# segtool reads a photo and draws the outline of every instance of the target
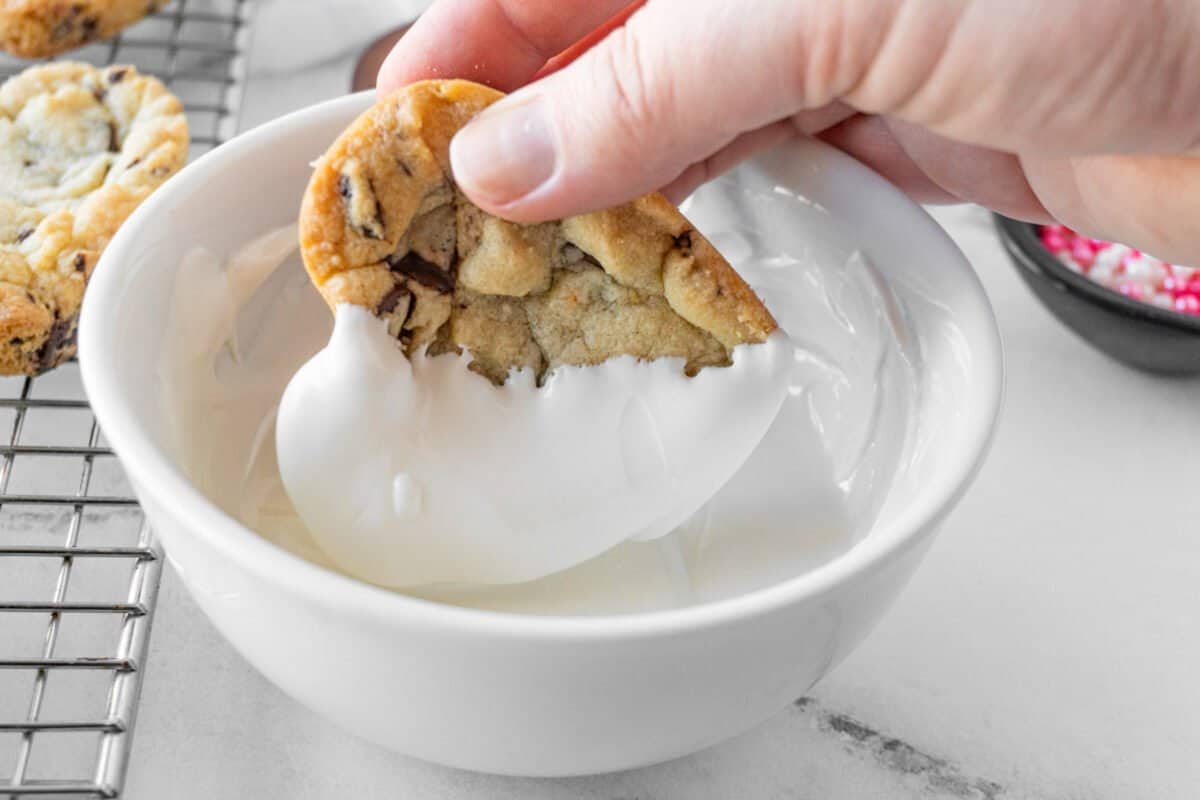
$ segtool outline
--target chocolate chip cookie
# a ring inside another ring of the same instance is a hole
[[[38,58],[56,55],[111,36],[134,22],[166,5],[167,0],[3,0],[0,4],[0,47],[12,54],[26,58]]]
[[[331,308],[346,302],[372,309],[408,353],[425,346],[431,354],[468,350],[472,369],[501,385],[512,368],[530,368],[540,377],[558,365],[592,365],[623,354],[645,359],[681,357],[690,375],[704,367],[728,365],[735,345],[764,341],[777,325],[754,293],[703,236],[663,197],[655,193],[607,210],[534,225],[513,224],[487,214],[469,202],[453,183],[448,152],[450,139],[469,120],[503,94],[466,80],[421,81],[382,99],[350,125],[317,164],[303,202],[300,246],[309,275]]]
[[[121,223],[149,194],[184,164],[188,146],[187,125],[180,102],[157,80],[122,65],[100,69],[85,64],[55,63],[29,69],[0,85],[0,374],[38,374],[74,354],[76,323],[86,284],[102,251]]]

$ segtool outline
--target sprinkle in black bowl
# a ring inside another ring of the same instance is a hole
[[[996,216],[997,230],[1021,277],[1047,309],[1063,323],[1097,349],[1126,364],[1150,372],[1180,375],[1200,375],[1200,316],[1191,312],[1189,301],[1184,300],[1176,311],[1176,296],[1188,297],[1188,282],[1196,273],[1185,268],[1171,268],[1184,283],[1168,282],[1164,293],[1161,280],[1166,276],[1142,275],[1156,263],[1127,248],[1114,251],[1121,256],[1121,271],[1132,268],[1133,278],[1111,284],[1088,276],[1094,267],[1084,268],[1063,262],[1077,259],[1071,251],[1073,239],[1056,255],[1048,249],[1040,226]],[[1109,268],[1110,253],[1101,264],[1096,277],[1100,279],[1117,271],[1116,265]],[[1093,260],[1110,246],[1087,239]],[[1059,243],[1052,236],[1049,243],[1057,249]],[[1066,237],[1065,229],[1047,229],[1046,234],[1059,230]],[[1163,293],[1171,297],[1168,309]],[[1083,245],[1076,246],[1082,256]]]

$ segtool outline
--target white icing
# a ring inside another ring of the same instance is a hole
[[[380,321],[359,307],[341,306],[329,345],[297,372],[281,399],[275,439],[280,473],[291,500],[319,546],[343,570],[384,586],[407,587],[439,583],[514,583],[535,579],[586,561],[628,539],[654,539],[671,532],[700,508],[746,461],[773,422],[786,393],[793,352],[782,333],[775,334],[764,344],[735,347],[732,365],[685,377],[682,358],[642,362],[627,356],[589,367],[559,367],[537,388],[532,371],[514,371],[501,388],[467,369],[469,355],[406,358]]]

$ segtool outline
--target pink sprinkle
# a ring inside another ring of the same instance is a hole
[[[1042,239],[1043,245],[1054,254],[1058,254],[1064,252],[1068,249],[1067,241],[1062,235],[1049,233],[1044,233]]]
[[[1166,263],[1132,248],[1080,235],[1066,226],[1056,224],[1041,227],[1038,232],[1041,242],[1055,257],[1069,268],[1088,277],[1096,283],[1132,299],[1187,314],[1200,316],[1200,269]]]
[[[1095,259],[1095,250],[1086,239],[1080,238],[1076,238],[1071,245],[1071,255],[1085,271],[1090,268]]]
[[[1140,284],[1132,282],[1123,282],[1118,287],[1118,291],[1125,296],[1135,300],[1141,300],[1143,296],[1143,289]]]
[[[1186,293],[1190,290],[1187,280],[1173,274],[1163,279],[1162,286],[1163,291],[1176,295]]]
[[[1175,298],[1174,305],[1175,310],[1183,313],[1196,315],[1200,313],[1200,298],[1192,294],[1186,294]]]

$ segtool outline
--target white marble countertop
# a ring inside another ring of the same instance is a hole
[[[683,760],[627,773],[574,780],[522,780],[475,775],[424,764],[356,740],[290,700],[251,669],[216,633],[168,571],[164,579],[127,789],[130,800],[264,797],[547,798],[911,798],[1005,800],[1016,798],[1127,800],[1194,796],[1200,781],[1200,624],[1200,413],[1200,382],[1151,378],[1112,363],[1074,338],[1034,301],[1004,256],[983,210],[953,207],[935,212],[980,272],[998,312],[1008,358],[1008,403],[991,458],[905,594],[868,641],[805,699],[743,737]],[[352,58],[333,47],[316,67],[293,63],[271,73],[257,72],[247,90],[243,119],[246,127],[347,90]],[[257,48],[282,53],[277,32],[259,30]]]

